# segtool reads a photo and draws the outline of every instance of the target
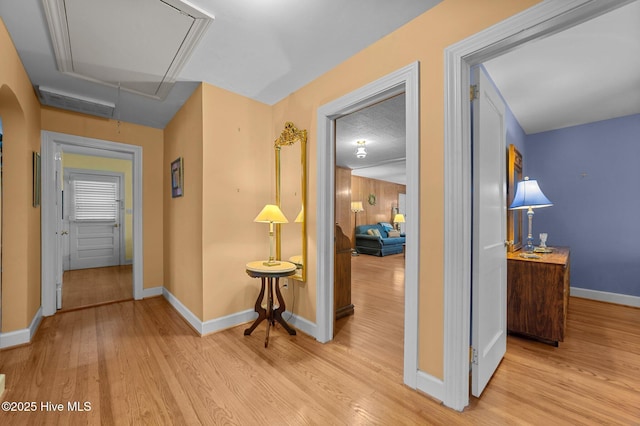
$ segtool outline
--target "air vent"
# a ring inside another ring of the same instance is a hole
[[[88,98],[40,86],[38,86],[36,91],[40,100],[41,104],[91,115],[107,118],[112,118],[115,108],[115,104]]]

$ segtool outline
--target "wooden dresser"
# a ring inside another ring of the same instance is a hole
[[[508,332],[528,336],[555,345],[564,340],[566,323],[570,283],[570,251],[568,247],[554,247],[552,253],[540,254],[540,259],[532,259],[520,257],[520,251],[507,254],[507,326]]]
[[[354,313],[354,306],[351,302],[351,266],[352,246],[351,241],[343,232],[340,226],[336,224],[335,229],[335,254],[334,293],[334,305],[335,319],[339,319]]]

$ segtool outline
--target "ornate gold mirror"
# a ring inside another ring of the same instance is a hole
[[[276,203],[289,220],[288,224],[276,225],[276,253],[277,259],[289,261],[297,265],[296,273],[292,278],[299,281],[306,281],[307,250],[306,219],[306,201],[307,159],[306,154],[307,130],[298,130],[292,122],[287,122],[283,131],[274,143],[276,174]]]
[[[507,178],[508,182],[507,189],[507,209],[513,201],[515,194],[517,183],[523,179],[523,163],[522,156],[513,144],[509,145],[507,165],[508,163]],[[507,210],[507,241],[513,242],[508,245],[508,251],[513,252],[518,250],[522,247],[523,241],[522,233],[523,215],[523,210]]]

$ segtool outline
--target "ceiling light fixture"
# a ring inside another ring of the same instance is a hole
[[[365,146],[365,141],[363,140],[359,141],[357,141],[358,146],[357,150],[355,154],[357,158],[361,159],[366,157],[367,154]]]

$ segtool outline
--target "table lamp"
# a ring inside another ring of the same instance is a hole
[[[266,204],[265,206],[254,220],[254,222],[269,223],[270,252],[269,259],[267,262],[263,262],[263,265],[268,266],[273,266],[280,265],[280,263],[274,259],[275,243],[273,223],[288,223],[287,219],[277,205]]]
[[[395,214],[393,221],[394,225],[396,225],[396,229],[399,229],[398,223],[405,223],[405,218],[403,214],[399,213],[397,214]]]
[[[528,233],[527,242],[524,248],[526,252],[530,253],[534,251],[532,232],[532,219],[534,214],[533,209],[551,206],[554,205],[541,191],[536,180],[530,180],[526,176],[523,181],[518,182],[514,199],[509,208],[510,210],[523,209],[527,209],[528,223]]]

